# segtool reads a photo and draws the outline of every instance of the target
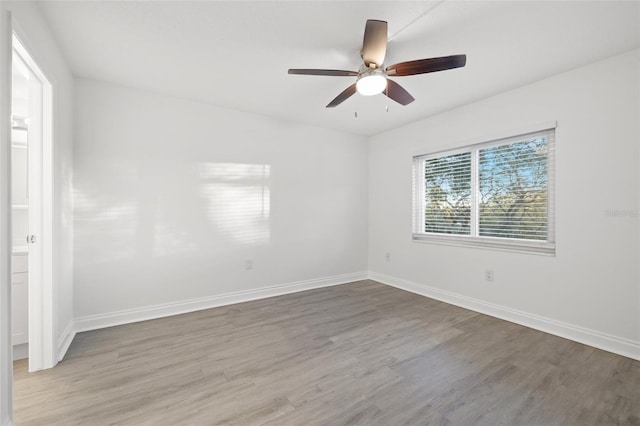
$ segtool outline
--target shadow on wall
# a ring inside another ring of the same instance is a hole
[[[86,263],[95,264],[135,259],[146,259],[205,252],[212,253],[227,251],[234,247],[263,245],[270,242],[271,164],[225,163],[209,162],[182,165],[154,160],[133,165],[123,161],[116,165],[99,164],[101,174],[92,170],[91,176],[100,176],[90,184],[76,183],[74,195],[77,253]]]

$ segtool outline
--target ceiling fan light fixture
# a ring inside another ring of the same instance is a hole
[[[373,72],[366,74],[362,75],[356,82],[356,90],[362,95],[366,96],[370,96],[378,94],[383,92],[387,85],[387,80],[385,76],[380,72]]]

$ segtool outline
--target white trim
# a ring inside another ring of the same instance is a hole
[[[14,23],[12,42],[13,50],[41,85],[37,90],[30,89],[30,98],[37,100],[36,108],[30,111],[34,124],[30,127],[29,150],[29,185],[30,189],[29,204],[29,234],[36,235],[36,242],[29,247],[29,372],[54,367],[58,362],[54,339],[57,309],[54,305],[53,282],[53,171],[53,85],[31,54],[23,40],[23,35],[18,26]]]
[[[407,291],[468,309],[558,336],[640,361],[640,341],[635,341],[552,319],[491,303],[396,277],[370,271],[369,279]]]
[[[423,149],[421,151],[414,151],[411,157],[424,157],[450,151],[455,154],[457,150],[462,150],[470,146],[479,145],[513,137],[519,135],[525,135],[531,133],[541,132],[547,130],[556,129],[558,126],[556,120],[529,125],[525,125],[511,128],[460,141],[438,145],[435,151],[427,149]]]
[[[555,243],[551,242],[530,240],[522,240],[494,237],[478,237],[466,235],[438,234],[432,233],[414,234],[412,236],[412,242],[432,244],[436,244],[485,249],[518,253],[551,256],[555,256]]]
[[[82,317],[69,322],[58,341],[58,359],[62,360],[74,338],[76,333],[160,318],[244,302],[289,294],[313,289],[345,284],[360,280],[369,279],[410,292],[528,327],[640,361],[640,342],[608,334],[488,302],[392,276],[371,271],[354,273],[339,275],[235,292],[200,298]]]
[[[67,325],[64,330],[61,334],[57,342],[57,360],[60,361],[64,358],[76,334],[75,325],[72,319]]]
[[[12,241],[11,232],[11,203],[10,190],[11,186],[10,153],[11,96],[12,48],[12,19],[11,14],[5,7],[0,5],[0,94],[0,158],[0,426],[13,425],[13,379],[11,327],[11,245]]]
[[[312,289],[339,285],[367,279],[368,275],[366,271],[319,278],[260,288],[228,293],[212,296],[169,303],[81,317],[75,319],[75,333],[154,319],[249,301],[283,295]]]
[[[14,345],[13,348],[13,359],[14,361],[28,358],[28,343],[24,343],[22,344]]]

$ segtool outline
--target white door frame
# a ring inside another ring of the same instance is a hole
[[[13,384],[11,310],[11,255],[12,249],[11,226],[11,194],[11,172],[10,168],[11,148],[11,82],[12,60],[12,24],[11,15],[5,8],[0,8],[0,81],[0,425],[11,425],[13,421]]]
[[[14,28],[20,38],[20,32],[9,11],[2,6],[0,13],[0,260],[0,426],[13,425],[13,380],[11,312],[11,261],[13,240],[11,234],[11,125],[12,57],[15,44]],[[39,267],[43,278],[33,290],[42,295],[37,303],[30,301],[29,313],[38,311],[41,316],[32,322],[35,326],[34,333],[30,337],[30,357],[33,356],[34,364],[30,366],[30,370],[35,370],[52,367],[58,362],[54,347],[54,338],[56,310],[53,296],[53,160],[53,88],[36,63],[23,47],[23,53],[37,77],[47,84],[47,89],[43,90],[42,133],[42,187],[40,191],[41,202],[43,207],[40,244],[41,260]]]
[[[55,309],[53,297],[53,143],[53,88],[49,80],[21,42],[16,23],[12,38],[13,50],[40,83],[36,89],[30,91],[30,103],[36,106],[28,108],[31,121],[28,132],[29,167],[29,234],[36,239],[28,244],[29,308],[29,371],[37,371],[55,366],[58,362],[54,337],[55,331]]]

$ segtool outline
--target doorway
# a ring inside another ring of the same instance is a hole
[[[11,168],[11,189],[12,245],[11,268],[12,296],[11,300],[12,322],[12,339],[14,359],[28,358],[29,371],[36,371],[54,366],[58,362],[54,344],[53,275],[53,250],[52,239],[53,199],[52,152],[53,122],[52,111],[53,92],[51,84],[14,32],[12,43]]]

